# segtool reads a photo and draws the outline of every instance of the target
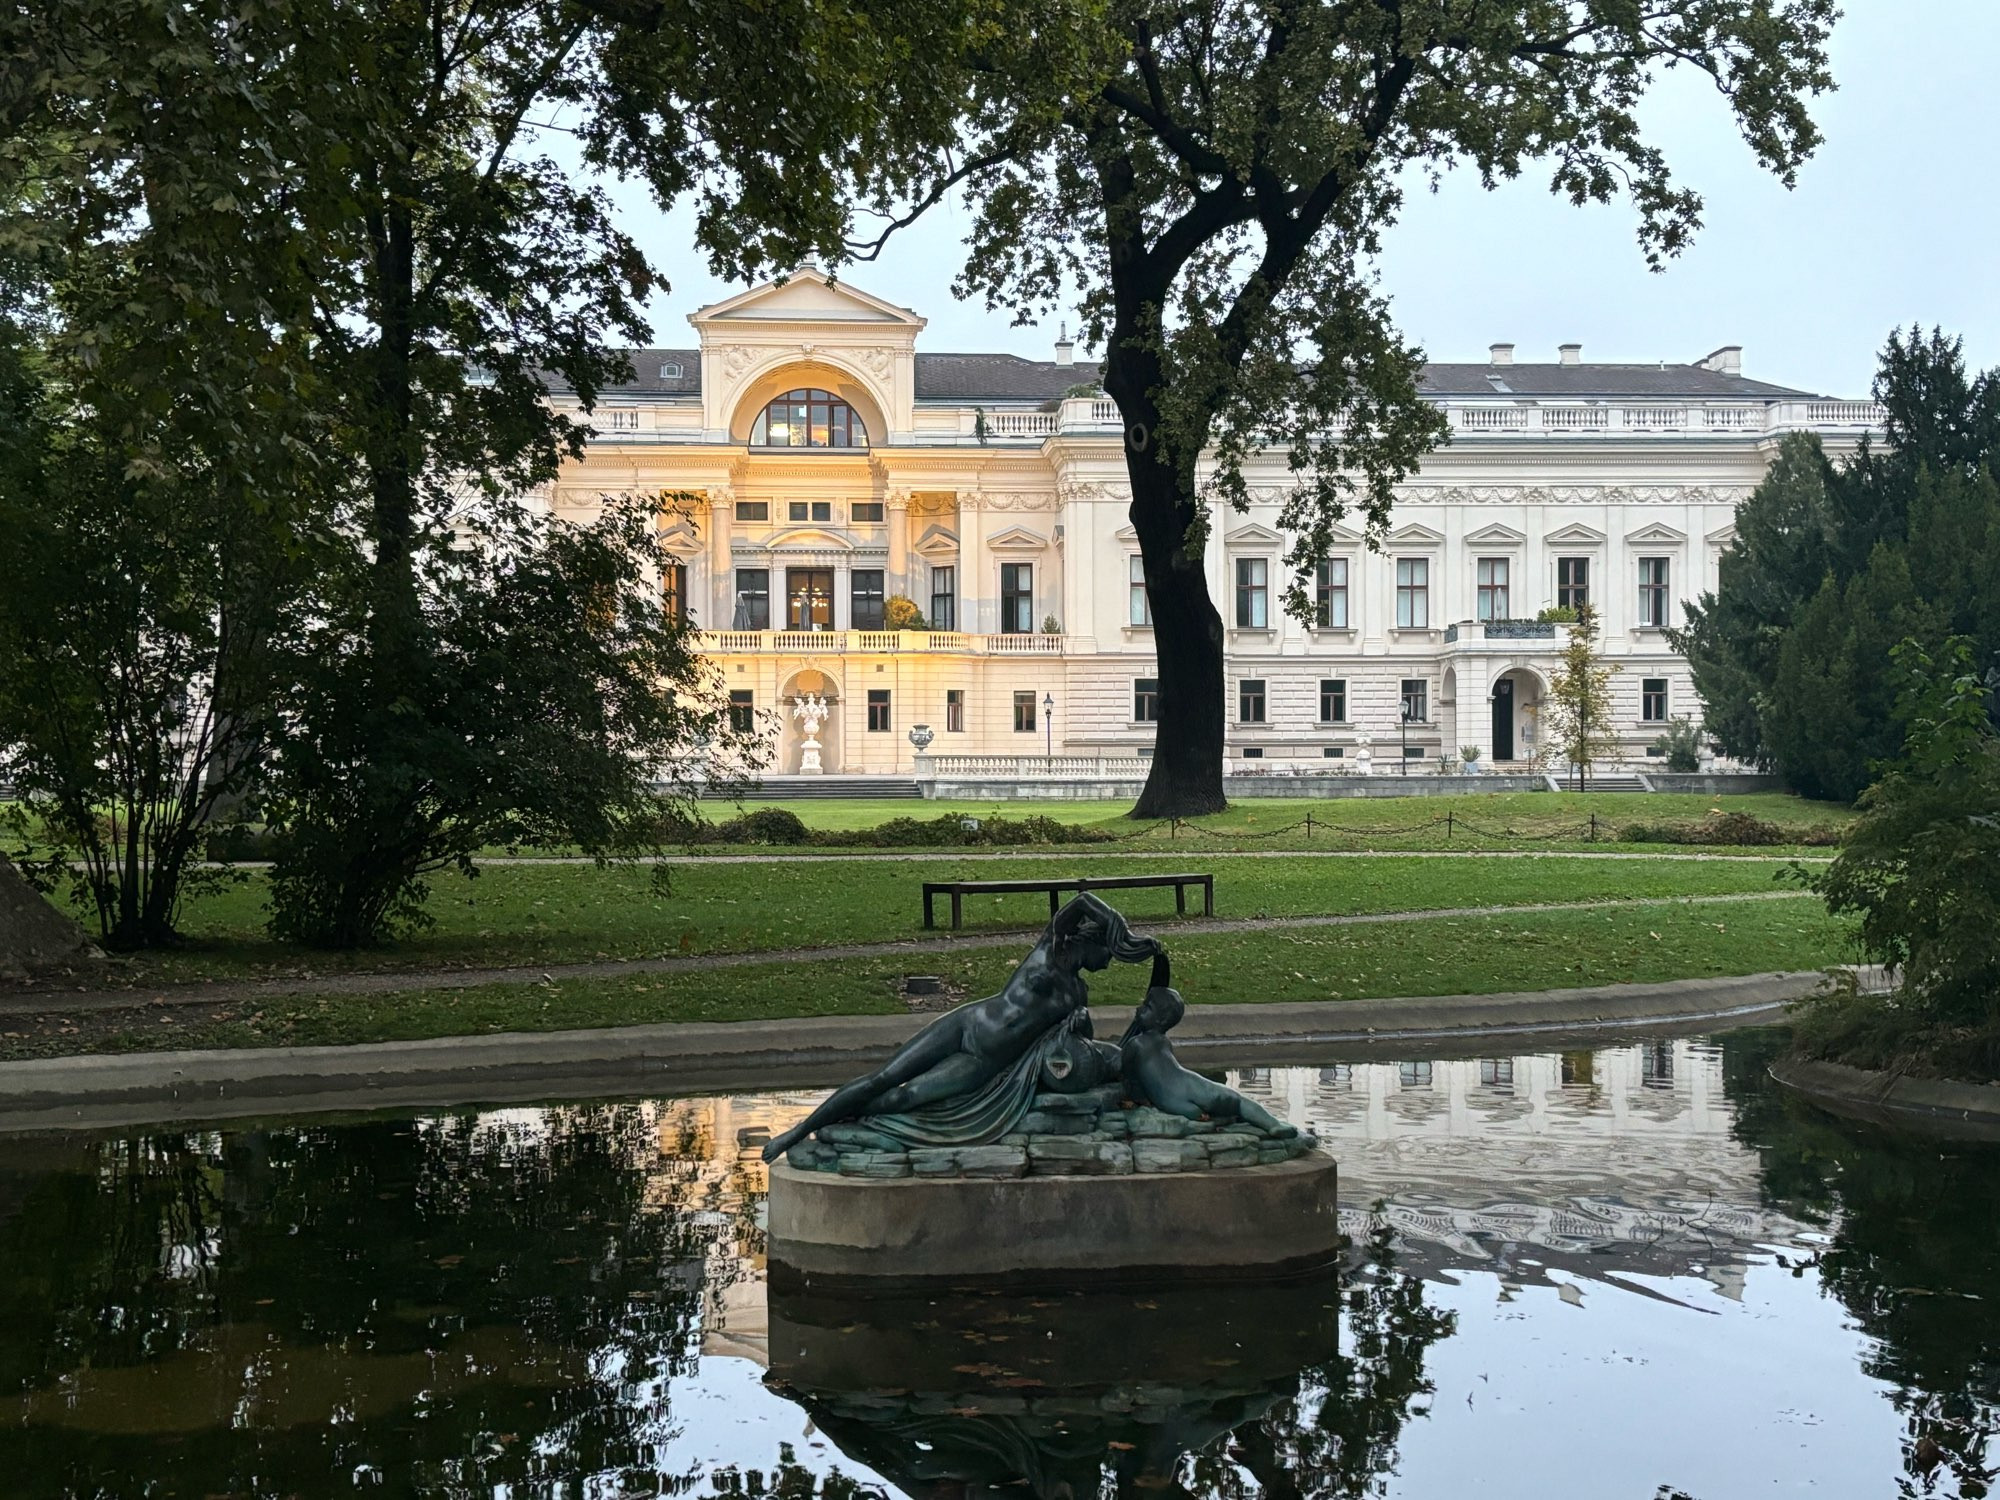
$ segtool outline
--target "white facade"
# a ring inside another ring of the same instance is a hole
[[[600,397],[590,452],[547,496],[558,514],[587,514],[607,492],[673,495],[662,528],[684,571],[676,585],[727,685],[773,740],[773,773],[796,771],[801,737],[789,706],[808,691],[830,700],[825,769],[841,774],[911,774],[910,728],[928,724],[939,765],[974,766],[960,757],[1141,756],[1153,739],[1144,697],[1153,666],[1115,406],[1096,392],[1094,365],[1003,356],[918,353],[921,317],[865,293],[805,273],[695,313],[698,349],[636,351],[637,379]],[[1425,393],[1446,411],[1453,436],[1400,490],[1381,552],[1344,530],[1322,622],[1305,626],[1283,614],[1285,540],[1275,526],[1288,479],[1281,454],[1251,468],[1252,510],[1218,517],[1208,546],[1208,584],[1227,626],[1231,768],[1332,771],[1480,747],[1482,765],[1532,765],[1542,744],[1539,708],[1563,641],[1535,616],[1581,587],[1598,610],[1617,697],[1621,756],[1639,765],[1671,716],[1701,717],[1686,668],[1664,639],[1686,600],[1714,587],[1736,508],[1761,478],[1785,432],[1812,429],[1838,454],[1880,420],[1877,408],[1746,380],[1732,347],[1689,365],[1587,365],[1572,345],[1552,364],[1514,363],[1509,346],[1495,346],[1487,363],[1430,366]],[[825,393],[811,421],[858,422],[866,446],[773,446],[784,420],[756,426],[770,401],[797,390]],[[882,629],[878,599],[910,598],[935,629]]]

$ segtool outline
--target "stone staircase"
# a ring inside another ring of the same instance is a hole
[[[1550,775],[1549,780],[1556,789],[1567,791],[1643,793],[1650,789],[1637,773],[1593,772],[1586,786],[1572,775]]]
[[[803,799],[917,799],[922,795],[915,779],[884,776],[798,775],[768,775],[759,779],[758,788],[750,796],[788,801]]]

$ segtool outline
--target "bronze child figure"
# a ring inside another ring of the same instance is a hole
[[[1179,993],[1169,985],[1168,961],[1163,951],[1154,957],[1152,984],[1120,1043],[1120,1070],[1127,1098],[1187,1119],[1241,1120],[1278,1139],[1296,1137],[1297,1128],[1280,1120],[1252,1100],[1179,1064],[1166,1033],[1184,1017],[1185,1004]]]

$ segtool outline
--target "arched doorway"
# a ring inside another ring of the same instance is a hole
[[[1493,684],[1490,696],[1490,754],[1495,764],[1535,760],[1544,688],[1542,680],[1538,674],[1527,668],[1515,668],[1502,673]]]
[[[805,739],[801,723],[794,711],[800,699],[810,693],[823,698],[828,706],[828,720],[819,728],[820,758],[823,772],[836,773],[842,765],[842,737],[840,725],[840,694],[838,682],[827,673],[814,669],[802,669],[786,680],[780,692],[778,706],[783,721],[779,735],[779,752],[774,770],[779,774],[790,775],[799,773]]]

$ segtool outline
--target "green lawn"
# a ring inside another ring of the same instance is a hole
[[[922,933],[920,887],[924,880],[1207,870],[1216,874],[1216,915],[1226,918],[1376,912],[1756,892],[1777,888],[1784,862],[1713,862],[1545,857],[1441,859],[1203,859],[1203,850],[1188,849],[1166,856],[1051,854],[974,862],[943,856],[868,862],[685,863],[656,868],[491,863],[474,879],[446,871],[431,878],[433,930],[380,949],[332,955],[279,944],[264,935],[264,876],[250,871],[224,890],[194,898],[183,915],[189,949],[126,959],[135,980],[165,980],[275,973],[544,963],[797,948],[919,937]],[[1038,926],[1047,916],[1045,896],[967,897],[966,925],[973,930]],[[1170,920],[1171,891],[1111,892],[1112,902],[1140,923]],[[940,903],[939,921],[949,922],[948,903]]]
[[[1592,912],[1539,913],[1279,932],[1183,936],[1172,940],[1176,983],[1197,1004],[1340,1000],[1401,995],[1487,993],[1821,967],[1856,958],[1850,933],[1808,898],[1723,908],[1684,905]],[[1019,956],[1010,952],[984,951],[918,957],[758,965],[694,974],[283,1000],[202,1015],[164,1013],[141,1026],[119,1017],[75,1035],[0,1035],[0,1056],[173,1047],[319,1044],[690,1020],[735,1020],[897,1012],[899,978],[912,971],[939,972],[975,996],[995,991]],[[1093,981],[1100,1004],[1131,1003],[1144,987],[1143,971],[1119,968]]]

